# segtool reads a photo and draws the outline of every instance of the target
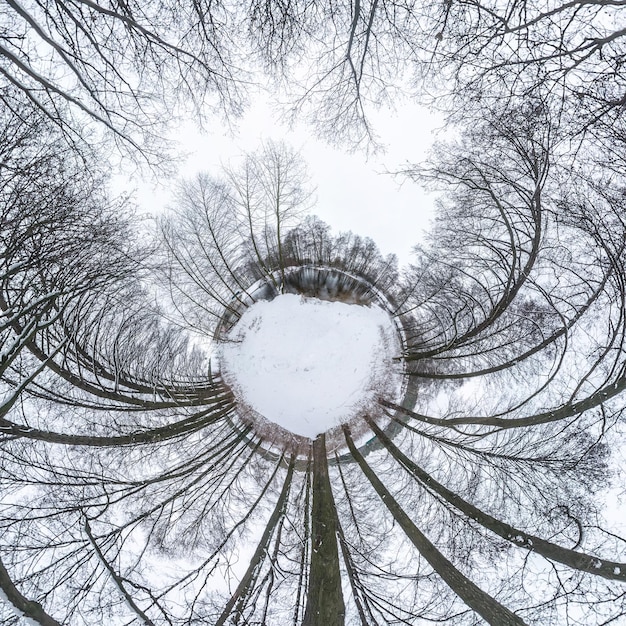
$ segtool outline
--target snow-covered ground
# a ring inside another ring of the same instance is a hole
[[[327,301],[285,293],[270,301],[260,301],[248,308],[219,349],[218,356],[224,376],[242,404],[251,408],[269,420],[298,435],[314,438],[318,434],[350,420],[383,395],[394,397],[401,385],[401,374],[392,357],[398,356],[400,348],[395,325],[383,308]]]

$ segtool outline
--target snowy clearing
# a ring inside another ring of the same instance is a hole
[[[260,301],[249,307],[221,345],[218,354],[224,376],[242,404],[293,433],[311,438],[351,419],[372,405],[381,394],[395,396],[401,388],[401,369],[392,359],[399,354],[400,346],[396,329],[389,315],[381,308],[326,301],[285,293],[270,301]]]

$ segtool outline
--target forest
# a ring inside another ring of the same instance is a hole
[[[9,626],[184,626],[505,625],[597,626],[626,624],[626,529],[624,522],[626,371],[626,17],[621,0],[277,1],[5,0],[0,15],[0,622]],[[315,215],[313,185],[300,154],[283,141],[268,142],[234,164],[180,181],[170,210],[153,217],[110,184],[116,162],[161,174],[177,157],[166,136],[172,121],[193,119],[200,125],[236,124],[259,85],[280,94],[285,115],[307,122],[313,134],[344,150],[376,151],[379,140],[372,116],[404,99],[439,111],[446,129],[425,161],[405,164],[393,173],[401,182],[437,194],[436,219],[406,265],[357,232],[335,232]],[[397,328],[401,391],[382,385],[352,418],[310,440],[256,420],[212,354],[253,304],[285,294],[384,309]]]

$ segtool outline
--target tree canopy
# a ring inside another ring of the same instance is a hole
[[[532,3],[528,2],[360,3],[146,3],[43,0],[23,3],[8,1],[0,17],[0,618],[6,625],[185,624],[381,625],[387,624],[602,625],[625,620],[626,535],[610,505],[623,497],[623,445],[626,380],[626,212],[623,175],[624,103],[621,2]],[[444,109],[451,130],[424,163],[406,164],[398,176],[438,193],[437,219],[406,268],[357,233],[335,233],[313,214],[313,188],[300,155],[280,143],[269,143],[236,165],[180,182],[171,211],[154,221],[139,218],[129,198],[111,195],[106,155],[114,144],[127,156],[154,159],[167,120],[196,113],[208,121],[240,111],[255,82],[267,81],[286,97],[291,110],[309,115],[317,132],[357,149],[376,139],[369,112],[405,96]],[[213,346],[227,340],[245,308],[285,293],[383,308],[396,323],[404,383],[398,395],[381,389],[374,406],[310,441],[255,421],[223,378]]]

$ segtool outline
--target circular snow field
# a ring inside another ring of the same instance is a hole
[[[396,328],[389,315],[382,308],[308,298],[292,294],[283,294],[270,301],[259,301],[247,308],[238,322],[222,340],[218,353],[223,376],[241,404],[294,434],[312,438],[375,407],[379,396],[395,397],[401,389],[401,370],[393,358],[400,353],[400,344]]]

